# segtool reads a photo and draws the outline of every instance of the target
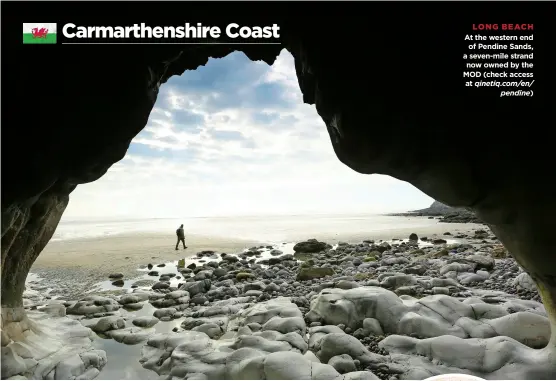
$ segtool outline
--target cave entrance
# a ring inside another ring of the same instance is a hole
[[[131,286],[150,287],[162,273],[173,273],[178,258],[185,258],[201,251],[237,252],[249,247],[315,237],[335,241],[351,233],[368,239],[374,223],[369,215],[386,212],[399,212],[420,208],[433,200],[409,184],[384,175],[362,175],[353,171],[338,160],[332,148],[326,126],[312,105],[303,104],[292,55],[284,49],[271,67],[262,61],[251,61],[243,52],[234,52],[221,59],[210,59],[206,65],[171,78],[162,86],[146,127],[133,139],[124,158],[112,166],[101,179],[76,188],[55,234],[31,269],[24,301],[43,308],[42,295],[46,292],[51,299],[80,300],[88,296],[118,296],[132,290]],[[94,348],[106,351],[109,359],[98,378],[151,378],[153,373],[144,369],[137,360],[140,356],[135,349],[109,339],[95,338]],[[175,251],[174,230],[183,222],[185,226],[187,250],[180,244]],[[180,319],[156,326],[169,332],[179,327]],[[94,313],[87,313],[79,317],[86,326],[99,318]],[[149,307],[134,313],[142,318],[152,316],[154,309]],[[137,270],[154,264],[157,276]],[[67,302],[71,314],[78,312]],[[401,235],[407,237],[412,230]]]
[[[35,264],[54,283],[48,293],[68,295],[71,300],[77,284],[82,281],[78,293],[89,290],[89,282],[100,288],[94,294],[117,295],[130,285],[126,271],[138,272],[135,262],[140,266],[157,265],[155,282],[159,282],[166,271],[174,272],[169,262],[180,262],[176,259],[189,255],[179,245],[174,252],[173,230],[181,223],[185,224],[189,252],[212,250],[219,252],[260,244],[246,227],[249,219],[257,234],[276,233],[276,224],[267,224],[271,214],[276,219],[290,218],[296,222],[288,228],[311,238],[306,232],[307,220],[301,216],[328,213],[352,213],[348,220],[362,222],[361,212],[404,211],[426,205],[432,200],[408,184],[383,176],[361,176],[338,162],[331,148],[328,134],[314,107],[302,104],[291,57],[284,50],[276,63],[270,67],[265,64],[250,61],[241,53],[233,53],[223,59],[213,60],[198,70],[170,79],[162,88],[146,128],[134,138],[125,158],[113,166],[101,180],[77,188],[57,234]],[[149,377],[137,361],[138,353],[130,350],[117,360],[111,355],[122,352],[111,340],[97,348],[108,352],[111,360],[99,378],[110,377],[121,378],[122,367],[134,378]],[[117,303],[104,299],[89,299],[84,306],[84,323],[91,323],[97,307],[107,308]],[[396,207],[388,206],[381,210],[371,208],[364,194],[383,205],[395,199]],[[191,244],[191,233],[198,233],[203,227],[206,240]],[[233,230],[236,236],[218,240],[211,233]],[[178,327],[179,321],[159,325],[169,332]],[[267,242],[278,241],[277,235],[260,236]],[[154,310],[142,307],[140,314],[152,316]],[[163,225],[164,236],[153,234]],[[228,222],[212,225],[217,217]],[[25,301],[35,298],[36,294],[27,293]],[[85,223],[79,217],[96,218]],[[263,246],[248,250],[252,254]],[[406,200],[423,199],[413,204]],[[233,70],[224,66],[238,64]],[[125,233],[108,239],[113,233]],[[192,73],[202,73],[206,76],[197,77]],[[97,275],[106,279],[99,283]]]
[[[111,167],[103,177],[92,183],[79,185],[70,197],[70,201],[54,236],[35,263],[32,272],[56,281],[64,291],[71,288],[59,276],[61,268],[67,268],[85,281],[88,290],[111,273],[126,272],[131,267],[159,260],[174,260],[176,255],[185,256],[200,250],[232,251],[259,244],[316,238],[334,241],[352,236],[357,240],[373,237],[376,223],[369,215],[419,209],[431,203],[432,199],[408,183],[383,175],[361,175],[340,162],[334,153],[326,127],[313,105],[304,104],[296,74],[293,56],[284,48],[271,66],[261,61],[251,61],[244,53],[236,51],[222,58],[211,59],[203,66],[172,77],[162,85],[146,126],[132,141],[125,157]],[[175,252],[174,231],[183,222],[188,250]],[[407,238],[415,229],[398,221],[403,231],[399,238]]]

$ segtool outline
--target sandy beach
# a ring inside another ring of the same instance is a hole
[[[246,323],[254,316],[260,329],[273,334],[264,343],[288,354],[286,360],[306,357],[281,337],[288,335],[305,344],[302,334],[315,335],[306,325],[333,326],[337,331],[320,338],[330,349],[316,347],[316,353],[340,353],[346,355],[367,351],[365,356],[382,355],[389,359],[390,348],[399,351],[420,339],[408,337],[407,326],[419,337],[439,342],[447,348],[462,348],[464,340],[454,334],[484,340],[482,331],[474,329],[485,323],[494,336],[487,339],[515,343],[505,352],[497,353],[504,361],[510,353],[522,352],[523,362],[528,361],[549,342],[551,327],[539,295],[532,280],[506,251],[490,230],[483,225],[446,223],[420,218],[327,218],[317,225],[317,217],[303,221],[287,218],[284,223],[292,228],[285,229],[275,222],[260,230],[263,221],[237,221],[238,234],[257,236],[269,240],[260,242],[234,239],[232,230],[213,228],[230,237],[191,234],[186,236],[189,249],[176,251],[173,233],[136,233],[52,241],[36,263],[28,280],[24,301],[33,319],[55,315],[50,331],[61,330],[72,324],[91,328],[90,342],[95,354],[104,356],[95,369],[97,379],[158,379],[162,369],[143,365],[146,357],[150,364],[162,364],[165,359],[156,348],[181,345],[187,360],[200,353],[189,344],[206,341],[208,348],[237,345],[235,340],[245,340],[249,352],[262,353],[259,338]],[[354,362],[350,369],[359,374],[356,378],[392,380],[392,374],[384,366],[394,366],[410,375],[416,361],[412,358],[405,363],[389,362],[381,368],[360,367]],[[202,369],[211,369],[216,355],[233,356],[206,350],[199,359]],[[294,244],[311,238],[319,240],[302,243],[307,253],[300,256],[293,253]],[[474,305],[492,312],[493,317],[478,319]],[[288,373],[277,378],[298,379],[312,373]],[[445,311],[463,311],[470,328],[458,324],[463,317]],[[370,317],[376,320],[377,328],[367,328],[362,322]],[[213,253],[196,254],[204,249],[231,254],[223,257]],[[329,365],[330,359],[313,354],[322,366]],[[245,248],[268,246],[236,255]],[[410,233],[415,233],[422,239],[409,241]],[[471,344],[463,349],[471,352],[477,348]],[[447,350],[448,362],[455,355]],[[235,379],[224,372],[222,379]],[[93,225],[81,231],[92,233]],[[369,372],[367,377],[360,377],[361,372]],[[277,237],[286,237],[278,244]]]
[[[97,279],[104,278],[110,273],[119,272],[129,275],[134,275],[137,267],[151,263],[160,263],[189,257],[203,250],[232,253],[241,251],[246,248],[274,243],[270,242],[200,235],[187,235],[186,240],[187,247],[186,251],[180,246],[178,251],[175,250],[175,236],[171,234],[157,233],[132,233],[94,238],[85,238],[50,242],[33,265],[32,272],[41,270],[61,272],[71,270],[87,273],[88,277]],[[310,238],[315,238],[333,244],[340,241],[351,242],[360,242],[366,239],[381,240],[388,240],[396,238],[407,238],[411,233],[431,237],[449,232],[456,234],[483,228],[485,226],[473,224],[437,223],[430,226],[417,229],[413,228],[395,228],[369,233],[345,233],[333,234],[329,233],[317,234],[313,231],[306,231],[300,230],[288,236],[288,242],[298,241]]]
[[[188,257],[200,251],[207,250],[232,253],[240,251],[259,243],[241,240],[202,236],[188,236],[185,244],[189,247],[184,250],[180,242],[179,250],[175,250],[176,239],[173,235],[156,233],[138,233],[134,234],[117,235],[99,238],[92,238],[50,242],[35,262],[32,271],[38,269],[49,269],[66,270],[77,269],[86,270],[104,277],[108,274],[116,272],[129,273],[135,271],[138,266],[154,262],[159,263]]]

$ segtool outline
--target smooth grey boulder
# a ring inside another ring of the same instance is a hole
[[[115,330],[120,329],[125,327],[125,321],[122,317],[116,316],[110,316],[104,317],[99,319],[95,324],[90,326],[89,328],[98,333],[104,333],[111,330]]]
[[[116,341],[124,344],[133,345],[147,340],[151,336],[155,333],[155,329],[146,329],[135,327],[131,327],[122,329],[107,331],[106,335],[112,338]]]
[[[115,300],[111,298],[99,296],[87,296],[66,309],[66,314],[73,315],[91,315],[97,313],[103,313],[115,311],[121,307],[119,303]]]
[[[335,370],[342,374],[357,371],[356,366],[354,361],[352,357],[347,354],[334,356],[328,360],[328,364],[332,366]]]
[[[149,299],[149,294],[145,293],[130,293],[132,294],[128,294],[121,296],[118,302],[123,305],[139,303],[145,301]]]
[[[342,324],[354,331],[362,327],[365,319],[372,318],[377,320],[384,333],[406,335],[421,338],[428,338],[446,335],[450,335],[462,338],[486,338],[501,335],[506,335],[525,344],[537,347],[550,339],[550,327],[548,319],[543,314],[542,304],[531,301],[512,300],[507,302],[507,307],[515,311],[528,312],[527,315],[510,314],[503,316],[491,315],[478,318],[473,305],[446,295],[433,295],[418,299],[407,296],[398,297],[394,292],[378,287],[361,287],[347,290],[337,289],[325,289],[311,301],[311,309],[305,317],[311,322],[321,322],[327,325],[337,325]]]
[[[519,289],[523,289],[529,291],[536,291],[537,287],[530,275],[524,272],[520,274],[513,280],[512,284],[518,288]]]
[[[157,318],[153,316],[149,317],[139,317],[132,320],[132,324],[138,327],[145,328],[150,328],[157,324],[160,320]]]
[[[448,335],[422,340],[405,336],[391,335],[380,342],[379,347],[386,349],[402,371],[399,377],[406,380],[427,378],[436,375],[452,373],[465,373],[489,379],[556,379],[556,359],[549,357],[548,351],[533,349],[511,338],[502,336],[485,339],[463,339]]]

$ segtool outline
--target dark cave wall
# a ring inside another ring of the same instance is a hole
[[[474,209],[482,220],[489,224],[523,267],[527,269],[538,283],[552,319],[556,318],[556,262],[551,234],[556,207],[549,179],[553,179],[555,161],[551,142],[547,137],[548,126],[554,125],[554,76],[548,68],[555,67],[552,52],[554,44],[540,33],[535,43],[537,87],[535,98],[498,98],[493,91],[464,88],[461,76],[461,55],[465,48],[463,38],[470,25],[456,23],[450,18],[439,20],[418,5],[407,13],[413,16],[401,21],[397,8],[382,13],[370,23],[355,8],[342,14],[321,9],[321,17],[282,19],[283,46],[136,46],[123,48],[115,46],[25,46],[12,44],[16,58],[1,67],[14,81],[9,113],[3,116],[3,140],[21,151],[3,160],[2,219],[2,307],[21,306],[22,283],[34,260],[51,237],[75,186],[96,180],[114,163],[123,158],[131,140],[146,124],[160,85],[170,76],[195,69],[210,57],[222,57],[234,50],[242,50],[252,59],[272,63],[282,47],[286,47],[294,56],[300,87],[306,103],[314,104],[326,124],[334,151],[342,162],[358,172],[386,174],[411,183],[432,197],[449,205]],[[520,2],[519,13],[526,16],[529,8]],[[41,71],[36,70],[37,56],[41,61]],[[340,15],[346,21],[339,32]],[[3,46],[10,33],[2,33]],[[274,17],[287,17],[277,10]]]
[[[22,206],[12,205],[2,212],[2,306],[22,307],[22,295],[25,288],[25,280],[33,263],[51,238],[55,231],[69,200],[69,189],[60,190],[53,189],[42,194],[30,206]]]

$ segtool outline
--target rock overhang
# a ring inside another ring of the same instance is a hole
[[[282,24],[283,45],[255,46],[133,46],[124,48],[112,46],[38,46],[39,53],[20,44],[13,44],[15,61],[4,62],[4,68],[13,75],[13,107],[3,107],[4,140],[24,151],[4,161],[2,199],[2,306],[18,306],[21,302],[22,286],[30,267],[52,235],[68,201],[69,195],[77,185],[97,180],[116,162],[123,158],[132,139],[146,124],[160,86],[170,77],[205,64],[209,58],[223,57],[235,50],[241,50],[250,58],[271,64],[284,47],[292,53],[304,102],[313,104],[327,125],[333,148],[341,161],[358,172],[386,174],[411,183],[434,198],[454,206],[472,207],[487,222],[538,284],[554,324],[556,313],[556,261],[550,236],[552,216],[556,209],[553,191],[547,182],[556,162],[550,140],[546,138],[546,127],[554,123],[554,98],[546,90],[554,87],[554,76],[547,69],[553,66],[549,37],[539,37],[536,47],[543,60],[538,63],[539,86],[534,99],[499,99],[488,93],[463,88],[460,68],[462,45],[457,42],[468,27],[449,20],[440,20],[414,5],[412,18],[398,14],[398,5],[382,5],[384,12],[371,25],[355,7],[347,9],[344,19],[338,19],[331,5],[319,5],[322,17],[309,17],[314,10],[309,8],[294,12],[276,8],[275,12],[255,13],[256,5],[249,5],[251,12],[242,12],[241,6],[218,20],[249,24],[274,22]],[[38,4],[30,14],[59,18],[75,9],[73,5],[57,15]],[[218,17],[199,6],[195,11],[188,10],[187,17],[205,19]],[[532,5],[519,4],[521,14],[543,21]],[[183,22],[183,16],[165,14],[162,23]],[[81,16],[81,22],[101,19],[100,15],[92,11]],[[45,89],[52,89],[50,96],[32,100]],[[9,28],[5,36],[8,42],[15,32]],[[148,12],[148,6],[138,6],[139,11]],[[9,25],[24,21],[16,17]],[[174,5],[176,13],[184,5]],[[32,102],[32,113],[25,108]]]

